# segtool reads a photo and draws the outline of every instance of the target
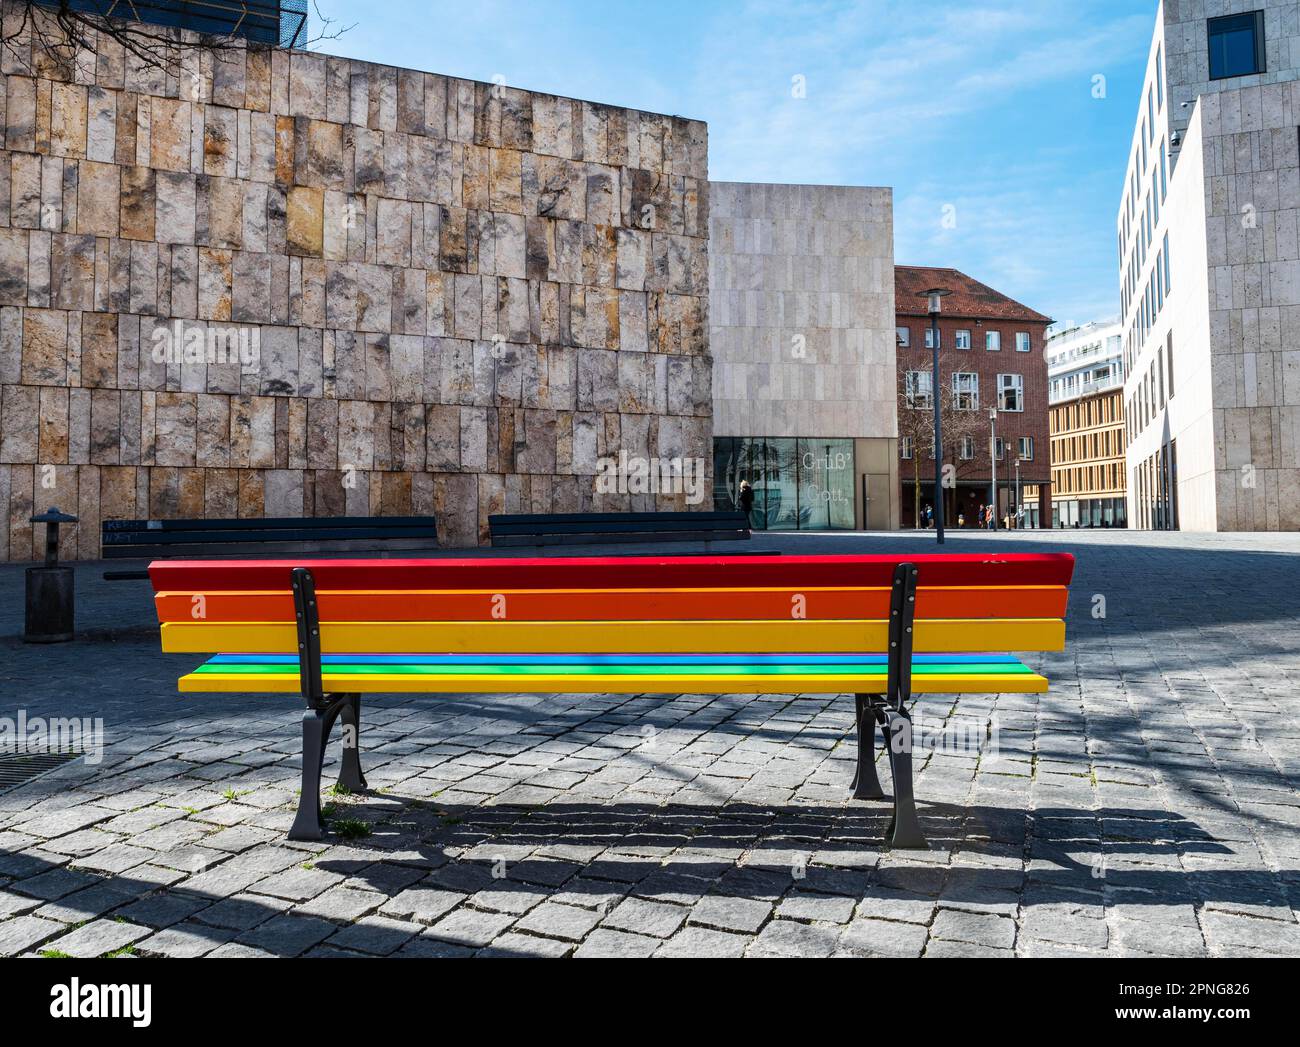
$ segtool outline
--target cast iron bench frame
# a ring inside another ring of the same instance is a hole
[[[886,798],[875,767],[875,740],[877,724],[882,735],[894,785],[893,815],[887,831],[887,842],[896,849],[925,849],[927,845],[918,821],[913,788],[912,723],[906,704],[912,697],[912,663],[918,569],[913,563],[901,563],[895,568],[891,595],[887,687],[886,694],[856,694],[857,770],[851,785],[854,800],[877,800]],[[325,750],[335,726],[341,719],[345,729],[339,787],[354,794],[367,788],[360,761],[361,695],[356,693],[326,694],[322,678],[321,632],[315,582],[310,568],[293,569],[292,584],[298,638],[300,687],[306,707],[302,720],[303,746],[299,807],[288,838],[292,841],[319,842],[325,838],[326,828],[321,809],[321,780]]]

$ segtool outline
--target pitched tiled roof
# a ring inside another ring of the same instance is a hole
[[[931,288],[942,287],[954,292],[943,301],[943,315],[963,318],[1051,323],[1051,319],[955,269],[926,267],[895,266],[896,294],[896,313],[901,316],[927,316],[927,301],[919,295]]]

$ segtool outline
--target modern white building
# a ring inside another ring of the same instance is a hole
[[[1124,347],[1129,517],[1133,527],[1203,531],[1300,529],[1300,139],[1300,3],[1288,0],[1166,0],[1158,10],[1117,222]]]
[[[1045,349],[1049,386],[1049,405],[1055,405],[1124,387],[1123,356],[1123,328],[1117,319],[1050,332]]]
[[[1117,319],[1056,330],[1050,334],[1045,350],[1047,373],[1053,495],[1052,527],[1127,527],[1125,435],[1124,424],[1124,329]]]

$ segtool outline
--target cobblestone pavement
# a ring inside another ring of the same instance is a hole
[[[1037,658],[1054,683],[1050,695],[922,700],[922,725],[997,737],[997,752],[933,751],[917,779],[928,852],[891,852],[881,847],[889,806],[847,800],[854,751],[851,698],[537,696],[370,698],[364,712],[362,757],[372,792],[331,799],[332,840],[323,846],[286,843],[298,780],[298,707],[292,699],[175,696],[174,683],[196,660],[158,655],[147,584],[105,585],[91,566],[81,568],[81,618],[91,635],[79,644],[45,650],[20,644],[22,569],[0,568],[0,717],[103,717],[107,738],[101,763],[75,762],[0,797],[0,955],[331,956],[815,956],[1300,955],[1300,622],[1300,536],[1207,536],[1061,532],[1023,536],[958,535],[949,551],[1065,548],[1079,556],[1067,652]],[[929,550],[925,535],[766,537],[786,552]]]

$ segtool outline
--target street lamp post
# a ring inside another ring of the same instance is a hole
[[[943,455],[940,395],[940,344],[939,321],[942,305],[942,299],[952,293],[947,288],[933,288],[919,294],[928,300],[932,350],[932,387],[931,392],[934,417],[935,483],[935,515],[938,545],[945,545],[945,513],[943,483]]]
[[[1018,453],[1015,461],[1016,483],[1016,518],[1018,529],[1023,519],[1024,511],[1022,497],[1021,474],[1021,459]]]
[[[990,452],[992,467],[991,477],[992,481],[992,498],[990,515],[993,522],[993,530],[999,529],[998,520],[999,509],[998,502],[997,475],[997,444],[996,431],[997,407],[992,407],[989,413],[991,431]]]

